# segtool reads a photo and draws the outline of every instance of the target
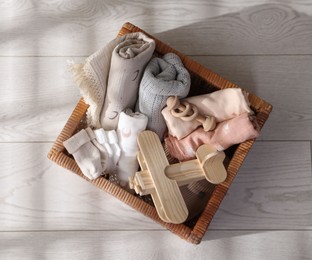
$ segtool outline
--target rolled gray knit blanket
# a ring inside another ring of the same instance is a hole
[[[160,111],[166,106],[166,101],[169,96],[178,96],[179,98],[183,98],[187,96],[189,92],[191,83],[190,74],[184,66],[180,58],[175,53],[167,53],[161,58],[158,57],[151,59],[147,65],[142,78],[139,89],[139,96],[136,105],[136,110],[148,116],[148,120],[147,129],[151,130],[157,133],[160,139],[163,140],[163,137],[166,130],[166,123]]]

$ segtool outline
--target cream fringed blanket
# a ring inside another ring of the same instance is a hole
[[[88,124],[96,128],[102,127],[106,130],[116,129],[119,113],[126,108],[132,108],[135,104],[139,85],[142,74],[148,61],[150,60],[155,49],[155,41],[139,31],[136,33],[132,33],[117,37],[111,41],[104,47],[86,59],[84,63],[77,64],[71,63],[70,67],[73,73],[75,82],[79,87],[81,95],[85,101],[89,106],[87,113]]]

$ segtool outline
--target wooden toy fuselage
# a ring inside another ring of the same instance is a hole
[[[144,131],[138,135],[138,146],[139,146],[138,161],[142,170],[138,172],[133,176],[129,178],[129,184],[138,194],[143,195],[150,194],[152,198],[158,214],[161,219],[166,222],[175,224],[182,223],[188,218],[188,211],[180,191],[179,186],[183,185],[204,179],[214,184],[222,183],[226,178],[227,173],[223,163],[225,156],[224,152],[219,152],[213,147],[205,144],[199,147],[196,152],[196,159],[170,165],[161,144],[157,134],[151,131]]]

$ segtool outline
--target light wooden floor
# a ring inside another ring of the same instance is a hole
[[[311,164],[312,112],[312,6],[311,0],[291,1],[274,1],[274,5],[259,1],[236,0],[212,1],[197,0],[191,1],[162,0],[158,1],[114,1],[62,0],[49,1],[13,0],[0,2],[0,228],[0,259],[203,259],[312,259],[312,187]],[[196,246],[187,243],[140,214],[71,173],[49,161],[45,156],[79,99],[79,94],[66,67],[66,60],[70,57],[78,61],[91,54],[115,36],[122,24],[127,21],[132,22],[230,80],[270,102],[275,107],[271,116],[224,200],[201,244]]]

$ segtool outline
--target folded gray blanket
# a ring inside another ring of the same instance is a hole
[[[187,96],[189,92],[191,83],[190,74],[185,68],[180,58],[175,53],[167,53],[161,58],[153,58],[147,65],[142,78],[139,89],[139,97],[136,106],[136,110],[148,116],[148,122],[147,129],[151,130],[157,133],[162,141],[166,128],[166,123],[160,111],[166,106],[166,101],[169,96],[178,96],[179,98],[183,98]]]

